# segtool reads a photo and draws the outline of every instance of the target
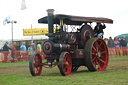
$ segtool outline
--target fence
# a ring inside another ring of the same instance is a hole
[[[32,53],[36,52],[40,53],[40,54],[43,60],[44,58],[45,60],[45,55],[43,51],[40,51],[42,52],[35,50],[37,51],[28,51],[25,53],[21,53],[21,51],[15,51],[11,52],[13,51],[5,52],[0,52],[0,63],[7,63],[16,62],[29,61],[30,57]],[[128,56],[128,47],[122,47],[120,48],[108,48],[109,53],[109,57],[124,56]]]
[[[128,47],[122,47],[118,48],[108,48],[109,52],[109,57],[113,57],[122,56],[128,56]]]
[[[38,50],[34,51],[26,51],[26,53],[22,53],[21,51],[14,51],[4,52],[0,52],[0,63],[9,63],[16,62],[29,61],[31,54],[35,53],[36,52],[37,52],[41,55],[42,59],[45,59],[45,55],[43,51],[39,51]]]

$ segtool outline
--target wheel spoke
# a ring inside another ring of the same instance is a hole
[[[98,69],[101,69],[101,67],[99,63],[97,61]]]
[[[102,45],[102,41],[98,47],[99,52],[101,49],[100,47],[102,46]]]
[[[100,61],[105,64],[106,64],[105,61],[100,58],[98,58],[99,60]]]
[[[97,47],[97,42],[96,43],[95,41],[94,46]]]
[[[39,67],[36,68],[36,72],[34,73],[38,74],[40,71],[40,70]]]
[[[33,63],[33,67],[35,68],[36,67],[36,63]]]
[[[99,48],[99,52],[101,52],[102,48],[103,47]]]
[[[101,51],[103,52],[99,52],[102,54],[106,53],[106,51]]]
[[[69,64],[67,67],[68,72],[70,69],[68,68],[70,68]]]
[[[63,60],[63,65],[67,64],[66,63],[66,59]]]
[[[67,63],[69,62],[68,55],[65,55],[64,58],[63,65],[65,74],[66,74],[68,70],[68,66]]]
[[[96,48],[93,46],[91,47],[93,48],[95,52],[97,52]]]
[[[95,55],[95,52],[92,52],[92,55]]]
[[[92,53],[92,55],[95,55],[95,53]]]
[[[38,72],[40,72],[40,67],[38,67]]]
[[[96,46],[96,50],[98,53],[98,46],[99,48],[98,43],[99,42],[95,42],[96,44],[95,48]]]
[[[34,59],[37,64],[38,60],[38,59],[36,55]]]
[[[92,61],[95,61],[96,57],[94,56],[92,59]]]

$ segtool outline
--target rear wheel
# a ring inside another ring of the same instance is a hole
[[[91,71],[101,71],[105,70],[108,64],[108,57],[109,59],[108,54],[108,49],[106,44],[103,39],[99,38],[92,38],[88,40],[85,46],[85,50],[84,48],[85,52],[85,59],[87,68]]]
[[[62,52],[59,59],[59,67],[60,73],[64,76],[69,75],[71,72],[72,66],[72,62],[70,54],[67,52]]]
[[[42,65],[42,60],[41,56],[37,53],[35,53],[31,55],[29,63],[29,67],[31,75],[34,76],[40,75],[42,72],[42,67],[41,63]]]

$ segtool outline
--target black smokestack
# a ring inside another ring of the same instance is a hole
[[[53,33],[53,23],[54,25],[53,21],[54,15],[53,16],[54,10],[55,9],[47,9],[48,17],[48,27],[49,33]]]

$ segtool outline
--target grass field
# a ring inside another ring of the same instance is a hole
[[[89,72],[87,68],[85,66],[81,66],[78,70],[79,71],[71,73],[69,76],[61,76],[61,75],[58,68],[57,67],[51,68],[43,68],[43,70],[41,76],[37,76],[35,77],[31,76],[30,72],[29,71],[28,62],[8,63],[0,63],[0,85],[105,85],[128,85],[128,56],[125,56],[121,57],[112,57],[109,59],[109,63],[108,66],[106,70],[102,72]]]

